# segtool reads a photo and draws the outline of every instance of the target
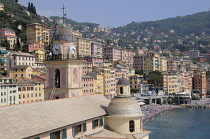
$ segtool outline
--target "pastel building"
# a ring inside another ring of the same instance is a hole
[[[193,78],[192,77],[193,83],[193,93],[197,94],[200,98],[201,98],[205,97],[207,92],[206,77],[206,72],[202,71],[194,71]]]
[[[35,42],[37,43],[33,43],[23,46],[22,49],[24,52],[30,52],[34,51],[41,50],[43,51],[44,49],[44,45],[39,44],[41,43]]]
[[[9,74],[10,72],[9,76],[10,78],[15,79],[20,79],[24,78],[31,79],[32,74],[33,70],[32,70],[31,66],[23,65],[16,65],[18,66],[14,66],[11,68],[10,69]]]
[[[27,53],[21,53],[23,52],[18,53],[16,52],[14,53],[10,53],[7,57],[7,75],[10,76],[10,69],[16,66],[30,66],[33,67],[31,68],[36,67],[35,62],[35,56]]]
[[[161,71],[162,67],[162,62],[159,54],[153,53],[146,53],[144,59],[144,68],[143,73],[147,74],[152,71]]]
[[[94,95],[94,87],[95,89],[94,84],[94,78],[88,75],[83,75],[82,78],[83,88],[82,92],[83,90],[83,95]]]
[[[2,42],[3,43],[6,39],[7,40],[10,46],[9,48],[12,49],[14,49],[15,45],[17,42],[17,35],[16,37],[15,31],[14,31],[10,29],[1,28],[0,31],[0,46]]]
[[[86,56],[91,56],[91,42],[93,42],[89,39],[87,38],[83,38],[79,37],[81,38],[77,38],[77,54],[78,58],[82,58]]]
[[[37,23],[33,23],[28,25],[27,24],[26,34],[27,32],[26,36],[27,34],[27,44],[39,43],[39,44],[44,46],[49,45],[49,40],[50,42],[49,35],[50,37],[49,28],[45,25]]]
[[[178,93],[179,91],[179,84],[178,73],[174,71],[167,71],[169,72],[164,72],[162,73],[163,77],[163,85],[165,94],[169,94]]]
[[[116,87],[115,74],[115,70],[116,69],[112,68],[110,70],[110,80],[111,88],[110,86],[111,92],[110,91],[111,94],[111,98],[113,98],[116,94]]]
[[[143,81],[144,80],[143,75],[134,74],[136,75],[129,76],[130,88],[133,89],[138,89],[139,93],[140,91],[141,89],[142,91],[141,86],[141,85]]]
[[[83,59],[89,62],[91,62],[93,67],[103,67],[104,65],[103,61],[104,63],[104,59],[101,57],[85,56],[87,57],[83,57]]]
[[[121,61],[125,62],[129,67],[133,67],[133,60],[134,52],[132,50],[126,49],[122,49],[121,54]]]
[[[95,40],[91,42],[91,55],[95,57],[101,57],[102,59],[103,53],[103,49],[104,45],[102,41],[99,41]]]
[[[18,90],[17,85],[14,83],[12,78],[6,77],[0,77],[0,106],[12,105],[17,104],[19,103]]]
[[[0,50],[0,72],[5,72],[7,68],[7,65],[6,58],[8,54],[8,51],[6,50]]]
[[[104,47],[104,48],[103,52],[104,50],[103,54],[104,52],[104,57],[105,59],[113,62],[121,60],[121,50],[122,52],[121,48],[111,46],[108,46]]]
[[[143,72],[144,68],[144,56],[142,55],[140,56],[134,56],[133,61],[133,68],[136,70],[142,70]]]
[[[94,92],[95,90],[94,94],[97,95],[104,95],[103,91],[104,89],[104,85],[103,74],[99,71],[97,70],[95,70],[91,73],[89,73],[89,77],[90,76],[94,78]]]
[[[2,3],[0,3],[0,11],[4,11],[4,4]]]
[[[44,100],[44,83],[39,81],[27,79],[17,79],[15,83],[17,84],[18,90],[19,99],[19,103],[26,103],[42,101]]]
[[[90,62],[88,62],[84,60],[83,63],[83,75],[86,75],[92,72],[92,63]]]

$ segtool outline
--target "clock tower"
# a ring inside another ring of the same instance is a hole
[[[52,46],[51,47],[51,51],[50,53],[46,55],[46,62],[45,60],[46,67],[47,81],[45,91],[45,100],[56,99],[65,98],[69,97],[82,95],[82,71],[83,61],[77,59],[77,45],[76,40],[70,28],[67,28],[67,27],[64,22],[61,28],[60,28],[55,32]]]

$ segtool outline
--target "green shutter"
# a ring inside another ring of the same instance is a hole
[[[67,139],[67,134],[66,129],[62,129],[62,139]]]
[[[92,129],[96,128],[95,127],[95,123],[93,119],[92,124]]]
[[[36,139],[40,139],[40,137],[35,137],[37,138],[33,138]]]
[[[86,123],[83,123],[83,132],[86,132],[87,131],[86,127]]]
[[[103,126],[103,117],[101,117],[100,120],[100,126]]]
[[[78,132],[78,130],[77,126],[74,126],[74,135],[73,133],[74,137]]]
[[[50,139],[55,139],[55,132],[51,133],[50,134]]]

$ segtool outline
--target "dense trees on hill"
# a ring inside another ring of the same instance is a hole
[[[28,6],[28,11],[32,12],[33,14],[37,15],[36,8],[33,4],[34,3],[30,3],[29,1]]]

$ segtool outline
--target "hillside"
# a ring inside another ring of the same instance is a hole
[[[112,29],[112,33],[108,35],[109,40],[113,38],[123,47],[129,47],[127,46],[140,47],[146,46],[151,49],[154,45],[159,45],[163,49],[168,48],[172,50],[179,49],[182,51],[186,51],[192,49],[198,49],[206,53],[210,51],[208,47],[210,40],[210,12],[202,12],[181,17],[170,18],[162,20],[145,22],[133,22],[125,26]],[[107,36],[99,36],[102,37],[107,38]]]

